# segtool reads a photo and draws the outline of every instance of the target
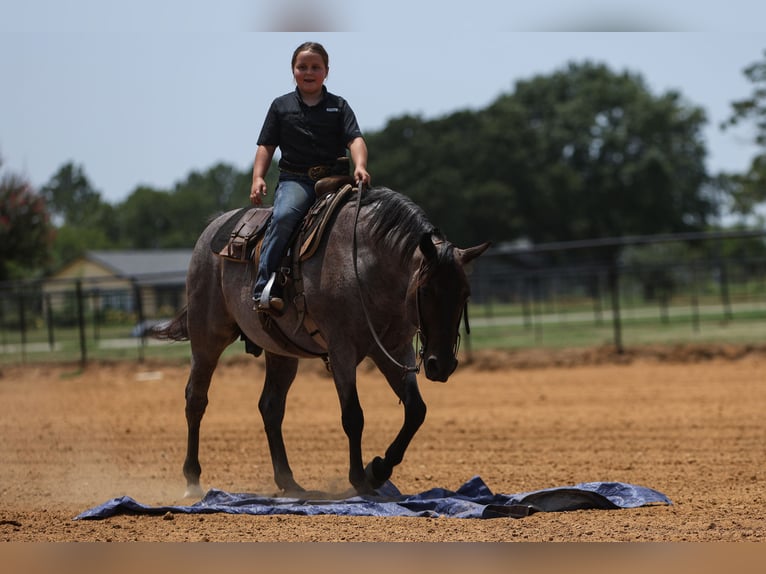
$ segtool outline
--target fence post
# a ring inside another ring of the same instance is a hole
[[[146,342],[146,338],[144,326],[144,322],[143,303],[141,295],[140,288],[135,279],[132,282],[134,295],[135,305],[137,316],[137,321],[140,331],[139,355],[138,359],[141,364],[144,360],[144,349]]]
[[[100,340],[100,325],[101,315],[100,290],[96,288],[91,291],[91,300],[93,319],[93,334],[95,342]]]
[[[619,296],[619,274],[616,261],[612,261],[609,267],[608,275],[609,287],[611,292],[614,338],[615,347],[618,353],[622,354],[624,351],[622,340],[621,322]]]
[[[75,284],[77,314],[80,348],[80,365],[81,369],[85,368],[87,364],[87,350],[85,326],[84,309],[82,286],[82,281],[78,279]]]
[[[720,273],[719,279],[721,292],[721,297],[724,314],[724,320],[728,322],[732,319],[732,313],[729,295],[728,280],[728,273],[726,264],[722,252],[722,239],[719,238],[716,242],[716,252]]]
[[[19,325],[21,342],[22,362],[26,363],[27,354],[26,353],[27,342],[26,319],[26,313],[24,295],[23,289],[18,291],[18,299],[19,319],[20,323]]]
[[[532,309],[533,311],[533,321],[535,340],[537,344],[541,344],[543,340],[543,315],[544,311],[542,298],[543,296],[541,284],[541,275],[537,274],[534,276],[533,289]]]
[[[55,341],[54,330],[53,317],[51,296],[50,292],[45,295],[45,310],[48,335],[49,348],[52,352],[55,347]]]

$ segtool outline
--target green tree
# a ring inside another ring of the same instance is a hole
[[[203,172],[194,171],[183,181],[176,184],[168,204],[168,215],[171,227],[167,240],[168,244],[177,247],[192,247],[212,216],[249,205],[250,175],[246,172],[239,171],[231,165],[220,163]]]
[[[123,203],[118,206],[120,241],[122,247],[136,249],[150,249],[174,247],[172,236],[173,230],[171,212],[171,195],[167,192],[144,186],[140,186],[133,191]]]
[[[500,99],[486,111],[486,121],[495,132],[491,141],[504,152],[483,169],[511,185],[518,195],[517,204],[527,225],[526,234],[535,241],[561,241],[603,237],[700,230],[715,211],[715,204],[704,192],[708,177],[704,163],[706,151],[702,135],[705,118],[703,110],[686,104],[678,93],[672,92],[656,97],[649,92],[640,76],[628,73],[614,74],[605,65],[573,64],[550,76],[540,76],[518,84],[514,94]]]
[[[500,97],[483,111],[462,111],[430,122],[411,116],[393,119],[380,134],[370,135],[371,169],[377,183],[392,182],[422,205],[431,218],[457,244],[486,239],[502,241],[525,237],[535,242],[558,241],[702,229],[717,207],[708,190],[702,129],[706,121],[704,111],[685,102],[676,91],[654,97],[639,76],[627,72],[616,74],[603,65],[587,63],[569,65],[550,75],[540,75],[516,84],[514,92]]]
[[[54,232],[43,196],[35,192],[26,180],[14,174],[3,174],[0,178],[0,280],[24,278],[38,273],[41,267],[48,262],[49,249],[53,240]],[[3,162],[0,158],[0,168]]]
[[[473,112],[460,111],[437,120],[426,121],[416,116],[404,116],[391,120],[381,132],[366,135],[371,153],[369,165],[374,184],[384,185],[408,195],[426,211],[432,223],[440,228],[455,243],[466,244],[512,236],[519,230],[518,221],[509,209],[514,203],[506,183],[489,178],[477,168],[482,151],[475,144],[483,136],[480,116]]]
[[[755,128],[754,140],[761,151],[754,157],[748,170],[745,174],[730,175],[731,194],[733,199],[733,212],[745,215],[751,215],[757,205],[766,202],[766,49],[763,55],[763,59],[752,64],[745,68],[744,74],[753,85],[753,90],[750,96],[732,103],[732,115],[720,126],[724,129],[746,122],[753,123]]]
[[[138,187],[120,204],[114,208],[115,228],[119,230],[119,243],[120,247],[137,249],[152,248],[192,248],[212,217],[224,212],[249,205],[250,171],[239,171],[229,164],[219,163],[204,171],[193,171],[183,180],[176,183],[172,190],[162,190],[144,186]]]
[[[56,222],[77,227],[84,227],[97,222],[104,204],[98,191],[93,188],[82,166],[75,165],[69,162],[60,167],[41,191]]]
[[[102,200],[101,194],[91,184],[83,167],[69,162],[60,167],[41,191],[49,205],[58,229],[52,251],[51,259],[54,266],[60,266],[76,258],[89,249],[105,249],[116,246],[119,240],[119,231],[116,224],[114,210],[111,205]]]

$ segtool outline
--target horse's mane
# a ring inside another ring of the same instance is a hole
[[[441,239],[441,233],[430,223],[422,209],[408,197],[385,187],[377,187],[365,190],[362,194],[361,202],[363,206],[372,206],[375,215],[370,218],[372,224],[370,230],[371,239],[381,248],[400,253],[402,262],[409,261],[424,234],[433,234]]]

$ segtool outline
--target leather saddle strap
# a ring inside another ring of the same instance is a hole
[[[286,350],[298,356],[305,357],[317,357],[322,358],[326,365],[328,364],[327,353],[317,353],[300,346],[291,339],[280,327],[276,320],[267,313],[259,313],[259,317],[263,328],[266,332]]]
[[[326,349],[328,348],[327,343],[322,336],[318,327],[306,310],[306,306],[301,267],[301,259],[299,251],[296,248],[293,252],[293,285],[295,290],[294,303],[298,312],[298,319],[293,335],[297,334],[298,330],[303,327],[317,344]],[[297,244],[300,245],[302,238],[302,233]]]

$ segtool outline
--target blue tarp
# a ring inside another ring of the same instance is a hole
[[[434,488],[415,495],[404,495],[389,481],[374,495],[360,495],[338,500],[320,496],[308,498],[269,497],[254,494],[232,493],[212,489],[198,502],[189,506],[146,506],[127,496],[115,498],[80,514],[75,519],[103,519],[119,514],[214,513],[265,515],[283,514],[304,515],[387,516],[474,518],[523,517],[539,511],[550,512],[584,509],[608,509],[631,508],[656,504],[673,504],[663,493],[648,488],[619,482],[595,482],[581,483],[574,486],[551,488],[518,494],[494,494],[479,476],[475,476],[455,491],[439,488]]]

